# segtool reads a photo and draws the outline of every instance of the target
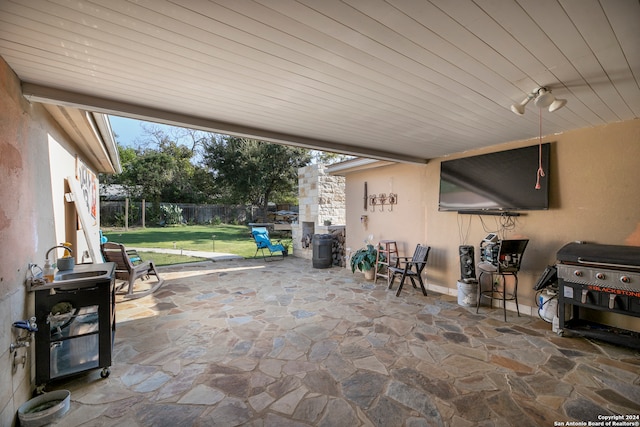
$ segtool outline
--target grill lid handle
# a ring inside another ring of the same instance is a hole
[[[583,264],[587,264],[605,267],[622,268],[630,269],[634,270],[638,269],[638,265],[630,265],[622,264],[608,263],[590,260],[585,259],[581,257],[577,258],[578,263]]]

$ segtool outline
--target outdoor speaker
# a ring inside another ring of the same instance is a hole
[[[459,247],[460,266],[461,274],[461,278],[464,282],[465,279],[475,279],[475,270],[474,251],[474,247],[470,245],[463,245]]]

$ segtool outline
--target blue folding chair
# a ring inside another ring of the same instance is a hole
[[[275,252],[277,254],[279,251],[282,258],[287,255],[287,251],[285,247],[281,244],[279,240],[274,244],[270,241],[268,230],[264,227],[253,227],[251,233],[257,247],[255,255],[254,253],[254,258],[256,257],[259,251],[262,251],[262,255],[265,262],[267,259],[265,252],[266,248],[269,252],[269,258],[273,257]]]

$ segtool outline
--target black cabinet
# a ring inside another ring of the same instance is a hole
[[[54,283],[35,289],[35,311],[38,327],[35,340],[36,350],[36,383],[40,392],[48,381],[81,373],[93,369],[102,368],[101,374],[103,378],[108,376],[112,360],[112,350],[115,333],[115,279],[113,263],[98,264],[104,273],[93,278],[90,273],[96,270],[97,266],[77,266],[73,273],[88,276],[82,280]]]

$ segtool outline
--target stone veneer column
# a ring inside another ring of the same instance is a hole
[[[331,225],[344,225],[346,221],[345,178],[340,176],[333,176],[325,174],[326,166],[322,164],[314,164],[299,169],[298,173],[299,185],[299,211],[298,224],[292,224],[292,240],[295,256],[312,259],[312,245],[304,249],[302,240],[309,233],[314,234],[318,233],[318,227],[324,226],[324,221],[331,221]]]

